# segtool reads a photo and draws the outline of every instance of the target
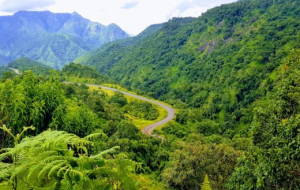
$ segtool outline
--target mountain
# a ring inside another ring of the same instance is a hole
[[[100,46],[105,43],[119,39],[127,38],[129,36],[124,31],[114,24],[106,26],[87,20],[75,12],[71,14],[67,13],[54,13],[47,11],[40,12],[20,11],[11,16],[0,16],[0,65],[4,65],[11,61],[21,57],[27,57],[43,63],[55,68],[62,68],[64,64],[68,63],[87,52]]]
[[[155,24],[148,27],[142,32],[138,35],[134,37],[130,37],[125,39],[119,40],[115,44],[114,42],[108,43],[105,44],[96,49],[89,52],[79,57],[74,60],[75,63],[85,64],[93,59],[92,61],[95,62],[97,62],[97,60],[102,60],[106,58],[108,58],[105,54],[101,54],[101,57],[97,57],[99,54],[99,52],[106,51],[108,54],[109,49],[116,49],[116,51],[118,47],[112,48],[112,46],[120,46],[120,48],[127,47],[131,47],[140,42],[151,36],[151,35],[156,33],[159,29],[160,30],[163,25],[164,24]]]
[[[185,130],[189,130],[193,126],[207,126],[206,131],[200,131],[204,134],[223,134],[232,130],[238,133],[243,130],[247,130],[252,117],[251,104],[272,89],[273,82],[276,77],[276,69],[292,49],[300,48],[300,5],[299,1],[288,2],[283,0],[249,0],[224,5],[214,8],[197,18],[175,18],[165,23],[150,34],[140,39],[136,37],[120,41],[113,42],[98,49],[83,59],[82,63],[96,68],[100,73],[106,75],[137,92],[145,92],[154,98],[167,101],[181,109],[176,119],[182,124],[190,123]]]

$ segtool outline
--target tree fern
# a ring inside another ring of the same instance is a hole
[[[55,187],[62,189],[95,189],[100,188],[104,189],[112,185],[113,186],[124,189],[136,189],[135,183],[128,177],[127,173],[134,171],[136,163],[126,158],[126,155],[117,155],[119,147],[114,147],[95,155],[83,154],[74,155],[76,150],[70,149],[70,145],[78,149],[83,149],[88,152],[87,146],[93,146],[93,142],[87,140],[93,138],[104,137],[102,133],[91,135],[85,138],[81,138],[75,135],[60,131],[52,131],[48,130],[35,137],[28,137],[24,139],[12,149],[6,149],[0,156],[0,161],[17,154],[16,161],[14,164],[7,164],[0,162],[0,166],[5,170],[0,170],[0,177],[5,181],[13,185],[26,189],[38,187],[52,186],[56,183]],[[112,159],[106,160],[105,157],[109,154]],[[17,180],[17,184],[14,184],[14,179],[23,179]]]

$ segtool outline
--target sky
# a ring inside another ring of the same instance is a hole
[[[0,0],[0,15],[11,15],[19,10],[36,11],[41,11],[48,10],[55,13],[71,13],[75,11],[82,16],[92,21],[107,25],[114,23],[120,26],[125,31],[131,35],[137,35],[150,25],[165,22],[174,17],[189,17],[187,16],[197,17],[211,8],[224,4],[235,2],[236,0]]]

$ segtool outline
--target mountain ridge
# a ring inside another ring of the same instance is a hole
[[[27,57],[55,68],[62,68],[64,64],[68,63],[87,52],[100,46],[105,43],[112,41],[129,37],[130,36],[115,24],[112,24],[105,26],[99,23],[93,22],[83,17],[75,12],[71,13],[53,13],[49,11],[20,11],[11,16],[0,16],[0,64],[4,65],[11,61],[21,57]]]

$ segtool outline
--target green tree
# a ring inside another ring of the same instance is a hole
[[[194,143],[180,143],[178,149],[174,151],[171,155],[170,160],[172,160],[166,167],[162,173],[162,178],[165,184],[171,187],[181,189],[188,189],[193,190],[200,189],[203,181],[198,179],[204,179],[206,173],[210,176],[212,187],[216,189],[222,189],[225,182],[226,182],[233,172],[237,162],[237,158],[240,156],[240,152],[235,150],[227,145],[223,144],[218,145],[214,144],[201,144],[199,141]]]

